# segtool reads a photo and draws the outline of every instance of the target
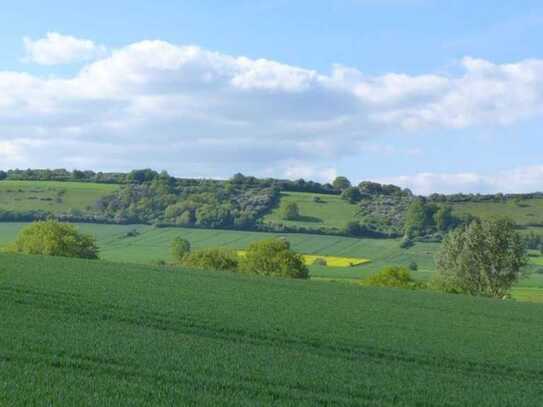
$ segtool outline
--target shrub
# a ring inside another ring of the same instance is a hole
[[[308,270],[304,263],[302,256],[290,250],[290,245],[285,239],[275,238],[252,243],[248,248],[245,255],[240,262],[240,271],[269,276],[277,276],[295,278],[308,278],[309,274]]]
[[[233,251],[220,248],[213,248],[209,249],[204,249],[191,252],[182,259],[182,265],[189,267],[208,270],[229,271],[234,271],[238,268],[239,260],[238,255]]]
[[[313,261],[312,265],[321,266],[327,266],[327,262],[326,259],[322,258],[317,258]]]
[[[185,256],[189,254],[191,250],[191,246],[189,241],[180,237],[176,237],[171,244],[171,252],[172,256],[177,262],[181,262]]]
[[[387,267],[377,273],[370,276],[363,282],[364,285],[373,286],[384,287],[407,288],[416,288],[415,282],[412,278],[408,269],[404,267],[392,266],[391,267]]]
[[[418,265],[415,261],[411,261],[409,264],[409,270],[413,271],[417,271],[418,269]]]
[[[73,225],[61,223],[55,220],[49,220],[35,222],[24,228],[18,233],[17,238],[13,246],[14,250],[21,253],[36,255],[58,256],[94,259],[98,258],[98,249],[96,243],[96,239],[90,235],[80,233],[77,228]]]
[[[414,244],[413,240],[406,236],[404,236],[400,243],[400,248],[405,249],[407,249],[413,246]]]

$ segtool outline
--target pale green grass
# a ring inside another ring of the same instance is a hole
[[[84,211],[89,208],[93,208],[98,198],[111,193],[118,189],[119,185],[90,183],[47,181],[0,181],[0,209],[21,212],[33,210],[40,210],[56,212],[66,212],[71,209]]]
[[[350,204],[336,195],[289,192],[281,194],[281,203],[286,202],[294,202],[299,206],[301,216],[300,220],[292,221],[287,221],[282,219],[280,211],[280,207],[275,208],[272,212],[264,217],[264,223],[278,223],[290,226],[300,226],[317,229],[323,227],[340,229],[344,229],[347,223],[355,219],[360,209],[357,204]],[[314,202],[315,197],[319,197],[320,202]]]
[[[522,200],[517,204],[512,199],[504,203],[492,202],[477,202],[457,203],[452,205],[455,213],[460,214],[470,213],[475,216],[485,219],[493,217],[508,217],[512,219],[519,225],[524,225],[543,224],[543,199],[538,198]]]

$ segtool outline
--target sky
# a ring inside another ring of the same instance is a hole
[[[366,180],[398,184],[421,194],[467,192],[543,192],[543,5],[542,1],[335,0],[127,1],[50,1],[22,1],[4,3],[0,15],[0,168],[58,168],[118,171],[149,167],[183,177],[227,178],[238,172],[254,176],[329,181],[338,175],[345,175],[354,183]]]

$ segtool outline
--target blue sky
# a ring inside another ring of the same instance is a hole
[[[185,176],[226,177],[238,171],[254,175],[325,180],[343,173],[356,182],[365,179],[399,183],[421,192],[523,192],[543,189],[543,139],[541,135],[543,103],[543,3],[535,1],[330,0],[326,1],[107,1],[80,2],[54,1],[23,1],[3,6],[0,23],[0,98],[0,159],[2,167],[57,167],[120,170],[148,166]]]

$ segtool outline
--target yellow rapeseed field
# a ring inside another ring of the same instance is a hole
[[[333,256],[317,255],[309,254],[302,254],[305,264],[309,266],[314,264],[315,260],[322,259],[326,262],[326,266],[331,267],[352,267],[361,265],[369,263],[370,259],[360,258],[347,257]],[[242,251],[237,251],[238,255],[243,256],[245,255],[246,251],[240,250]]]

